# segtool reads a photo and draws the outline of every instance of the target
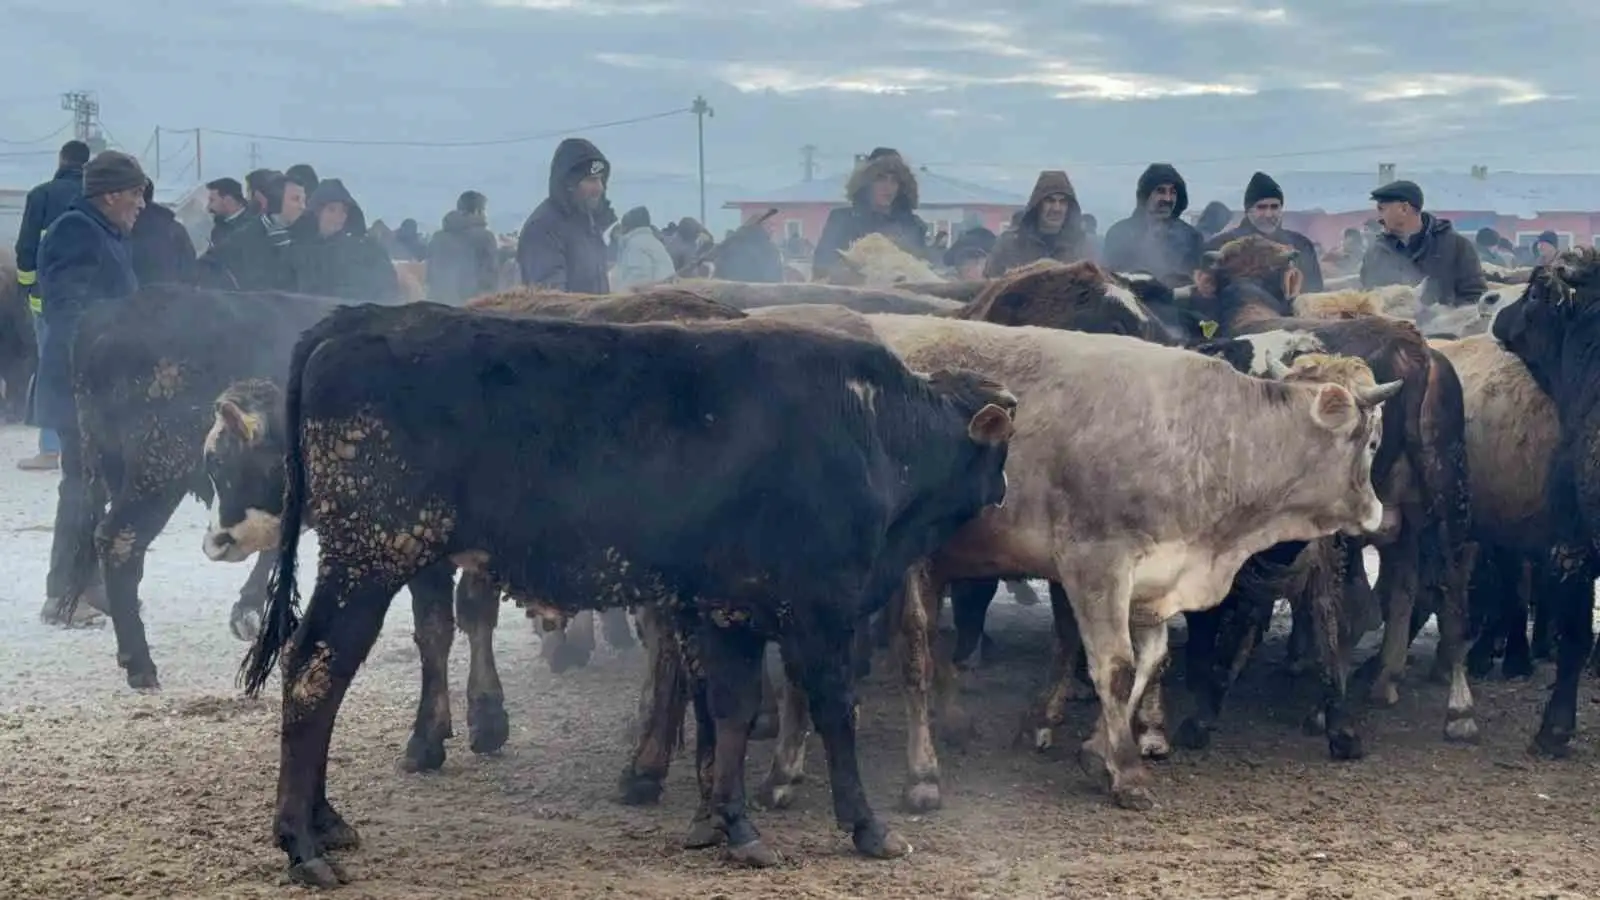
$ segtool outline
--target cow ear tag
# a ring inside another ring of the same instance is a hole
[[[1205,339],[1209,340],[1213,338],[1219,327],[1217,322],[1209,320],[1204,320],[1199,323],[1202,334]]]

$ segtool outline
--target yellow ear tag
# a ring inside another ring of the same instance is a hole
[[[1208,340],[1213,338],[1219,327],[1217,322],[1210,320],[1204,320],[1199,323],[1203,337]]]

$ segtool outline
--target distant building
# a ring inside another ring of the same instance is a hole
[[[1545,229],[1558,233],[1562,250],[1575,246],[1600,247],[1600,174],[1540,174],[1488,171],[1486,167],[1475,167],[1470,173],[1398,171],[1387,165],[1373,173],[1333,172],[1295,172],[1273,173],[1287,197],[1284,226],[1305,234],[1327,251],[1338,246],[1345,228],[1359,228],[1377,213],[1369,192],[1379,184],[1398,179],[1414,180],[1423,190],[1426,213],[1451,221],[1455,230],[1471,238],[1479,228],[1490,227],[1519,246],[1531,246]],[[1212,189],[1206,196],[1235,197],[1240,189]],[[1235,213],[1235,223],[1242,218],[1242,210]],[[1230,208],[1238,204],[1238,199],[1229,199]]]
[[[973,224],[979,224],[998,234],[1007,226],[1013,213],[1022,207],[1025,198],[994,188],[941,175],[922,168],[916,172],[919,200],[917,213],[931,228],[930,239],[942,230],[952,235]],[[766,222],[766,228],[778,243],[797,238],[815,245],[831,210],[846,206],[845,185],[850,176],[846,174],[799,182],[746,199],[733,200],[724,204],[724,209],[738,210],[742,221],[761,216],[774,207],[779,213]]]

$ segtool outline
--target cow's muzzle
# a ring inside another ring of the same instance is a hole
[[[242,546],[229,530],[208,530],[203,540],[203,551],[209,560],[223,562],[240,562],[249,557],[253,551]]]

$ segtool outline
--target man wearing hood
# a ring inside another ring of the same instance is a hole
[[[589,140],[571,137],[561,142],[554,152],[550,167],[547,198],[528,216],[518,237],[517,258],[523,284],[576,293],[603,294],[610,292],[605,233],[618,220],[606,195],[610,172],[609,160]]]
[[[879,147],[856,167],[846,185],[846,197],[850,205],[830,212],[817,243],[813,259],[813,280],[823,281],[843,264],[841,254],[862,237],[875,233],[884,235],[905,251],[921,258],[928,257],[926,224],[914,212],[918,204],[918,185],[914,174],[896,149]]]
[[[242,291],[293,290],[295,282],[290,255],[291,229],[302,232],[301,242],[314,240],[316,227],[313,218],[305,216],[306,195],[302,185],[281,174],[266,181],[263,187],[264,213],[247,215],[244,220],[199,259],[199,280],[203,286]]]
[[[1383,233],[1375,239],[1362,260],[1360,279],[1364,289],[1396,284],[1414,285],[1427,278],[1430,295],[1423,302],[1438,302],[1447,305],[1475,304],[1487,288],[1477,252],[1470,240],[1454,230],[1451,222],[1423,212],[1423,194],[1419,186],[1410,181],[1400,180],[1379,187],[1370,194],[1376,204]]]
[[[147,181],[143,194],[144,206],[128,236],[130,254],[137,281],[141,286],[165,283],[195,285],[198,279],[198,267],[195,247],[187,229],[179,222],[171,209],[154,201],[154,184]]]
[[[338,178],[322,180],[308,202],[306,214],[316,226],[316,234],[307,241],[293,240],[290,249],[296,291],[340,299],[384,303],[398,302],[400,295],[398,277],[388,254],[368,233],[363,210]]]
[[[1189,202],[1185,180],[1171,164],[1153,163],[1140,176],[1136,190],[1137,208],[1131,216],[1112,225],[1104,237],[1103,263],[1117,272],[1144,272],[1173,287],[1189,284],[1201,260],[1203,240],[1197,229],[1180,219]]]
[[[470,298],[493,291],[497,286],[497,241],[486,224],[486,195],[470,189],[459,196],[454,210],[444,216],[441,227],[432,237],[426,251],[427,296],[430,300],[460,306]]]
[[[1074,189],[1065,171],[1048,170],[1040,173],[1023,213],[1016,226],[1000,236],[988,258],[984,272],[985,277],[995,277],[1015,268],[1046,258],[1068,263],[1090,258],[1089,248],[1081,220],[1082,212]]]
[[[618,242],[616,257],[617,282],[615,287],[619,290],[636,286],[659,283],[671,279],[677,270],[672,257],[652,226],[647,208],[640,205],[628,211],[617,226]]]
[[[1244,192],[1245,220],[1236,228],[1217,234],[1207,242],[1205,249],[1214,250],[1235,239],[1250,236],[1258,236],[1294,249],[1299,253],[1293,264],[1303,273],[1303,292],[1320,292],[1324,290],[1324,280],[1315,244],[1305,235],[1282,228],[1284,194],[1276,181],[1266,174],[1258,171],[1253,174]]]

